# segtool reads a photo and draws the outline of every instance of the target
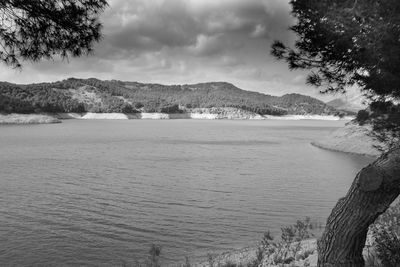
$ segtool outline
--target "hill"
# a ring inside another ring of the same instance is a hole
[[[351,98],[338,98],[330,101],[326,103],[328,105],[338,110],[346,111],[352,113],[356,114],[359,110],[367,108],[366,107],[362,102],[363,102],[363,98],[360,96],[355,96]]]
[[[229,83],[223,82],[215,82],[184,85],[167,85],[117,81],[118,80],[102,81],[94,78],[86,79],[69,78],[69,79],[52,83],[45,83],[20,85],[4,82],[0,82],[0,111],[7,113],[73,112],[116,113],[156,112],[171,113],[180,113],[199,108],[232,107],[264,115],[304,115],[308,114],[323,115],[339,115],[338,110],[317,99],[308,96],[297,94],[288,94],[280,97],[242,90]]]

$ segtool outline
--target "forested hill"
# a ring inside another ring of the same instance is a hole
[[[135,82],[111,81],[103,81],[96,79],[79,79],[71,78],[60,82],[22,85],[13,84],[4,82],[0,82],[0,111],[8,113],[69,112],[94,112],[98,113],[119,112],[125,113],[144,112],[154,112],[177,113],[186,111],[196,108],[227,107],[234,107],[254,112],[263,115],[310,114],[329,115],[338,114],[337,110],[314,98],[298,94],[288,94],[280,97],[242,90],[229,83],[221,82],[204,83],[189,85],[173,85],[147,84]]]

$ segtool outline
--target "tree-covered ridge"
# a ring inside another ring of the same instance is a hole
[[[117,81],[118,80],[104,81],[96,79],[79,79],[71,78],[66,80],[50,83],[44,83],[24,85],[13,84],[4,82],[0,83],[0,111],[5,112],[27,113],[42,112],[95,112],[99,113],[116,112],[128,113],[141,112],[154,112],[177,113],[187,111],[194,108],[229,107],[238,108],[264,115],[309,114],[338,114],[337,110],[314,98],[298,94],[288,94],[280,97],[242,90],[229,83],[221,82],[203,83],[188,85],[167,85]]]

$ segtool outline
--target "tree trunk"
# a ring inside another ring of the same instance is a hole
[[[378,216],[384,212],[397,197],[400,193],[400,147],[384,154],[373,163],[362,169],[357,175],[353,183],[346,196],[338,201],[328,218],[325,230],[321,238],[318,242],[318,251],[319,255],[318,262],[318,267],[359,267],[364,266],[364,261],[362,253],[365,243],[369,225],[373,223]]]

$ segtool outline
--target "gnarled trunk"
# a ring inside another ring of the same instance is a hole
[[[373,223],[378,216],[384,212],[397,197],[400,193],[400,147],[384,154],[373,163],[362,169],[357,175],[353,183],[346,196],[338,201],[332,212],[328,218],[325,230],[321,238],[318,243],[318,251],[319,255],[318,262],[318,267],[359,267],[364,266],[364,262],[362,253],[365,243],[369,225]]]

